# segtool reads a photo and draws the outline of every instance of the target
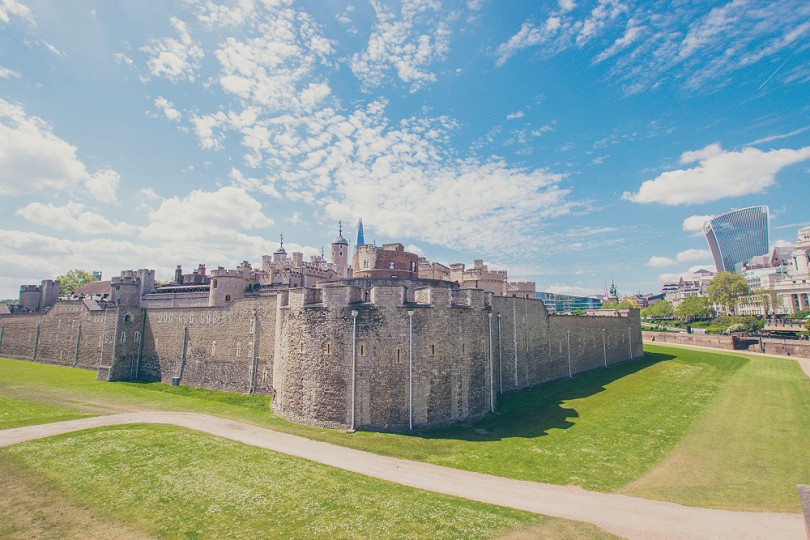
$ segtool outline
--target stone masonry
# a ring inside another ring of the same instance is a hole
[[[294,421],[325,427],[391,430],[442,425],[484,415],[497,407],[498,395],[643,355],[638,310],[623,311],[612,317],[549,316],[541,300],[496,296],[479,289],[457,289],[448,282],[432,280],[407,280],[407,287],[389,280],[349,280],[234,299],[224,307],[144,308],[122,290],[131,284],[122,280],[120,303],[104,305],[88,300],[58,301],[47,313],[0,315],[0,356],[97,370],[99,379],[111,381],[139,379],[158,380],[207,388],[274,394],[273,409],[277,414]]]

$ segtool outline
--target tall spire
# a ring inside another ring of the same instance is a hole
[[[363,218],[360,218],[357,225],[357,237],[356,246],[358,246],[365,245],[364,234],[362,219]]]

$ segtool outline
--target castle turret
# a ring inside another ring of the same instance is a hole
[[[121,276],[113,277],[111,281],[111,293],[110,298],[112,303],[120,306],[131,307],[136,307],[139,305],[141,296],[141,281],[135,271],[129,270],[121,271]]]
[[[234,300],[243,297],[248,284],[244,277],[244,269],[240,270],[228,270],[220,268],[211,272],[211,277],[209,297],[209,307],[219,307],[228,305]]]
[[[273,257],[273,263],[281,263],[287,259],[287,253],[283,245],[283,234],[281,234],[280,239],[280,246],[278,250],[274,252]]]
[[[41,296],[41,292],[39,287],[35,285],[20,285],[19,301],[18,302],[21,307],[28,311],[35,312],[39,310]]]
[[[331,256],[330,261],[333,265],[336,272],[344,279],[348,277],[348,257],[349,245],[347,240],[342,235],[342,222],[339,222],[339,235],[331,245]]]

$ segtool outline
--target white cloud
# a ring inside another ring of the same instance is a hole
[[[525,116],[525,113],[522,111],[516,111],[518,112],[511,113],[507,115],[506,119],[508,120],[519,119]]]
[[[11,70],[2,66],[0,66],[0,78],[8,79],[13,78],[20,78],[20,74],[17,72]]]
[[[713,215],[693,215],[685,218],[682,224],[682,230],[689,232],[697,232],[702,234],[703,230],[703,226],[705,222],[716,216]]]
[[[680,252],[676,255],[676,260],[679,262],[710,261],[711,261],[711,254],[709,250],[689,249],[684,251]]]
[[[147,199],[151,200],[155,200],[159,198],[158,194],[151,188],[146,187],[142,188],[138,191],[138,194]]]
[[[204,54],[202,47],[193,41],[188,31],[186,23],[179,19],[173,17],[170,22],[178,34],[180,39],[170,38],[153,39],[149,44],[141,49],[152,56],[147,63],[150,72],[153,76],[166,78],[172,81],[178,81],[183,80],[194,81],[196,77],[195,73]]]
[[[48,123],[38,117],[26,115],[22,107],[8,102],[0,98],[0,195],[23,195],[51,189],[72,190],[82,185],[95,197],[104,201],[111,202],[115,200],[115,191],[119,178],[118,173],[111,169],[106,169],[90,174],[76,155],[76,147],[57,137]]]
[[[648,203],[655,202],[669,205],[705,203],[725,198],[763,192],[776,182],[775,175],[783,168],[810,158],[810,146],[797,149],[781,149],[764,152],[755,148],[748,147],[738,151],[724,151],[717,145],[710,145],[703,149],[684,153],[680,162],[687,163],[699,161],[698,165],[692,168],[664,172],[654,179],[643,182],[637,193],[624,192],[622,198],[637,203]]]
[[[670,266],[675,264],[675,260],[667,257],[657,256],[651,256],[646,265],[650,267],[659,267]]]
[[[149,214],[149,225],[142,230],[143,239],[159,239],[169,235],[178,240],[203,242],[227,239],[246,230],[265,228],[273,224],[273,220],[262,213],[261,204],[252,197],[243,189],[230,186],[226,186],[214,192],[195,190],[185,197],[174,197],[163,200],[158,208]]]
[[[9,23],[12,16],[16,16],[26,20],[30,23],[34,23],[33,15],[30,9],[22,3],[17,0],[0,0],[0,22]]]
[[[679,252],[674,258],[659,256],[651,256],[646,265],[649,267],[662,267],[671,266],[677,263],[700,261],[711,261],[711,253],[707,250],[689,249]]]
[[[524,22],[516,33],[496,49],[496,65],[501,66],[519,51],[535,47],[542,56],[550,57],[570,49],[582,49],[593,52],[593,63],[609,62],[608,75],[631,94],[656,88],[666,81],[696,92],[710,90],[728,83],[728,75],[762,61],[770,61],[791,55],[803,38],[810,34],[810,5],[792,0],[779,0],[763,3],[740,0],[724,2],[719,7],[707,2],[679,3],[676,9],[641,0],[585,0],[578,7],[566,0],[556,8],[547,2],[538,4],[540,12]],[[807,71],[799,66],[780,75],[783,84],[807,80]],[[782,66],[774,70],[762,86],[778,74]]]
[[[372,2],[376,12],[378,20],[371,33],[366,49],[361,53],[353,55],[350,64],[352,70],[366,88],[372,88],[382,84],[392,71],[399,79],[410,86],[410,91],[415,92],[426,84],[436,80],[436,75],[427,69],[430,65],[445,58],[449,49],[450,31],[445,19],[446,15],[438,13],[438,6],[432,2],[403,2],[401,11],[398,15],[392,12],[382,2]],[[422,34],[417,28],[417,23],[427,24],[430,29]]]
[[[129,65],[130,66],[134,65],[133,59],[122,53],[118,52],[114,53],[113,57],[116,63]]]
[[[160,96],[154,100],[154,104],[164,115],[167,119],[174,122],[178,121],[182,118],[182,114],[176,109],[174,107],[172,103],[164,97]]]
[[[678,281],[682,277],[686,277],[699,270],[707,270],[711,272],[715,272],[714,264],[705,264],[703,265],[697,265],[689,267],[686,271],[660,274],[658,277],[658,282],[669,282]]]
[[[105,234],[131,234],[135,228],[125,223],[114,223],[100,215],[89,211],[82,203],[70,202],[62,206],[33,202],[18,210],[16,214],[31,222],[51,227],[57,230],[71,229],[81,233],[97,235]]]

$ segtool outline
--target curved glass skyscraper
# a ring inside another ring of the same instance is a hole
[[[768,206],[754,206],[729,212],[706,221],[703,228],[714,262],[717,271],[734,272],[736,263],[746,262],[755,256],[766,254],[769,250],[768,213]]]

